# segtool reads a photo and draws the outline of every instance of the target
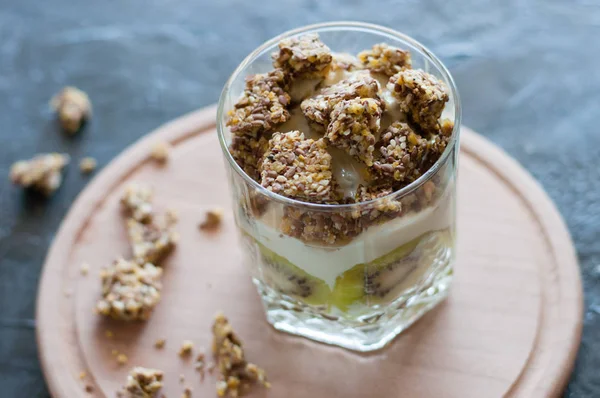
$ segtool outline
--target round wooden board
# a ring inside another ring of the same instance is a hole
[[[543,397],[560,395],[569,377],[580,340],[583,309],[581,280],[573,245],[560,215],[539,185],[510,157],[478,135],[463,127],[459,175],[458,224],[459,243],[455,279],[449,298],[379,352],[361,355],[277,332],[266,323],[259,299],[246,270],[242,268],[233,218],[228,214],[220,231],[209,235],[196,228],[208,208],[230,206],[223,161],[215,130],[215,107],[209,107],[168,123],[127,149],[102,171],[79,196],[64,221],[48,254],[40,284],[37,307],[37,334],[41,363],[53,397],[85,397],[84,384],[94,385],[94,396],[112,397],[125,380],[129,368],[135,364],[165,370],[165,396],[178,397],[185,386],[191,386],[196,397],[215,396],[215,377],[207,374],[203,382],[191,363],[176,355],[182,340],[190,339],[199,347],[210,348],[212,319],[217,310],[223,310],[244,340],[248,358],[266,369],[272,382],[272,390],[255,389],[250,395],[260,397],[478,397]],[[121,254],[127,255],[129,251],[118,202],[124,184],[133,180],[153,184],[157,209],[175,208],[179,211],[181,243],[165,264],[163,300],[148,322],[126,324],[99,318],[91,311],[100,293],[99,269]],[[149,150],[156,140],[168,140],[174,145],[169,163],[162,168],[148,159]],[[111,352],[115,349],[128,355],[129,363],[120,368]],[[167,338],[166,348],[158,350],[152,346],[158,338]],[[80,265],[85,262],[92,266],[87,277],[80,274]],[[89,376],[83,381],[77,377],[82,370]],[[114,337],[106,338],[105,331],[112,330]],[[178,381],[181,373],[187,377],[183,384]]]

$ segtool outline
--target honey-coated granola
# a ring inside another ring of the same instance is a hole
[[[293,131],[284,134],[280,133],[275,133],[269,142],[269,146],[261,166],[261,185],[272,192],[291,198],[313,202],[324,202],[332,199],[334,184],[331,168],[331,156],[326,150],[326,144],[324,140],[305,139],[304,134],[297,131]]]
[[[438,125],[438,121],[444,108],[445,104],[449,99],[448,91],[444,83],[439,80],[434,76],[418,69],[404,69],[391,77],[388,83],[388,88],[399,101],[400,109],[409,115],[414,122],[422,129],[429,132],[435,131]]]
[[[327,129],[326,137],[329,143],[344,150],[351,155],[362,161],[370,167],[373,163],[373,154],[375,142],[375,135],[379,131],[382,112],[381,103],[375,99],[369,98],[357,98],[349,100],[344,100],[340,102],[335,106],[331,115],[331,121]]]
[[[411,57],[409,52],[383,43],[380,43],[373,46],[371,50],[364,51],[358,54],[358,56],[364,67],[374,72],[382,73],[388,76],[391,76],[397,73],[404,68],[411,68]]]
[[[163,373],[161,370],[139,367],[135,367],[130,372],[127,378],[127,382],[120,395],[123,398],[155,398],[160,390],[163,386]]]
[[[273,67],[282,69],[288,74],[293,77],[311,78],[322,77],[327,67],[331,64],[332,58],[331,50],[320,40],[318,34],[307,34],[300,37],[289,38],[280,41],[278,46],[280,50],[272,55],[274,60]]]
[[[231,397],[237,397],[241,394],[242,389],[258,382],[267,388],[271,386],[266,379],[266,372],[252,363],[247,362],[241,341],[233,329],[227,318],[222,314],[218,314],[215,318],[212,329],[213,335],[213,342],[212,349],[220,375],[220,379],[217,383],[217,394],[221,397],[227,395]]]
[[[280,68],[268,73],[252,75],[246,79],[246,87],[242,97],[234,106],[235,109],[229,112],[228,116],[227,125],[232,133],[239,136],[247,135],[255,138],[259,134],[272,129],[276,126],[287,121],[290,115],[286,107],[290,103],[291,99],[286,90],[288,83],[285,73]]]
[[[10,172],[10,178],[12,182],[25,188],[35,190],[45,195],[49,196],[59,188],[62,182],[62,169],[69,163],[70,159],[68,155],[56,153],[51,153],[47,154],[39,154],[29,160],[23,160],[15,162],[11,167]]]
[[[119,258],[113,264],[101,270],[102,290],[102,297],[96,305],[96,309],[99,314],[109,316],[115,319],[130,321],[131,320],[147,320],[160,299],[162,269],[150,263],[141,265],[134,261],[130,261]]]

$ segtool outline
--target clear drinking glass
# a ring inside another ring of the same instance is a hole
[[[236,69],[226,84],[219,101],[217,127],[228,170],[236,220],[245,252],[245,259],[265,308],[267,320],[277,329],[319,341],[359,351],[371,351],[382,347],[446,297],[452,278],[455,253],[455,230],[456,174],[461,110],[456,87],[447,69],[431,52],[410,37],[382,26],[351,22],[336,22],[308,26],[285,33],[266,42],[250,54]],[[281,39],[315,32],[335,52],[357,53],[381,42],[412,51],[413,68],[420,68],[442,80],[449,87],[450,97],[442,116],[455,122],[451,140],[440,158],[426,173],[413,183],[383,198],[358,204],[332,205],[306,203],[281,196],[264,189],[238,166],[227,149],[232,137],[226,123],[227,113],[243,93],[245,76],[272,70],[271,54]],[[327,238],[315,240],[315,231],[324,231],[323,235],[334,234],[337,238],[333,244],[327,244]],[[398,212],[378,211],[399,205]]]

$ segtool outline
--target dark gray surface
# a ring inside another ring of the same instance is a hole
[[[87,182],[74,165],[68,171],[63,187],[47,202],[24,194],[6,181],[11,162],[44,151],[67,151],[76,161],[87,154],[96,157],[102,166],[141,135],[174,117],[216,101],[224,81],[246,54],[266,39],[296,26],[327,20],[360,20],[383,24],[410,34],[428,46],[447,64],[457,82],[463,100],[464,122],[504,148],[538,178],[563,213],[576,243],[584,279],[586,302],[584,338],[566,397],[600,397],[600,245],[597,239],[600,232],[600,133],[597,120],[600,108],[600,9],[598,0],[480,1],[303,1],[265,0],[260,1],[136,0],[73,1],[0,0],[0,174],[5,182],[0,184],[0,397],[47,397],[36,354],[34,308],[39,274],[47,248],[72,201]],[[71,140],[59,133],[46,104],[51,95],[65,84],[75,85],[90,93],[96,115],[83,134]]]

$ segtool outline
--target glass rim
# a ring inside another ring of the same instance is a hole
[[[217,109],[217,131],[220,144],[229,165],[252,187],[271,199],[284,204],[315,210],[350,210],[360,207],[366,207],[384,201],[407,196],[431,179],[448,159],[454,148],[458,144],[461,122],[461,108],[458,90],[450,73],[442,62],[424,45],[407,35],[389,28],[375,24],[352,21],[336,21],[307,25],[284,32],[266,41],[250,53],[236,68],[226,82],[221,93]],[[404,187],[385,196],[367,201],[348,204],[326,204],[306,202],[286,197],[268,190],[248,175],[237,163],[230,152],[224,134],[225,126],[223,120],[225,100],[233,82],[248,65],[267,49],[275,45],[282,39],[300,34],[331,30],[343,29],[361,31],[388,35],[406,42],[419,50],[426,59],[436,66],[448,83],[454,103],[454,125],[450,141],[439,159],[424,173],[417,179]]]

